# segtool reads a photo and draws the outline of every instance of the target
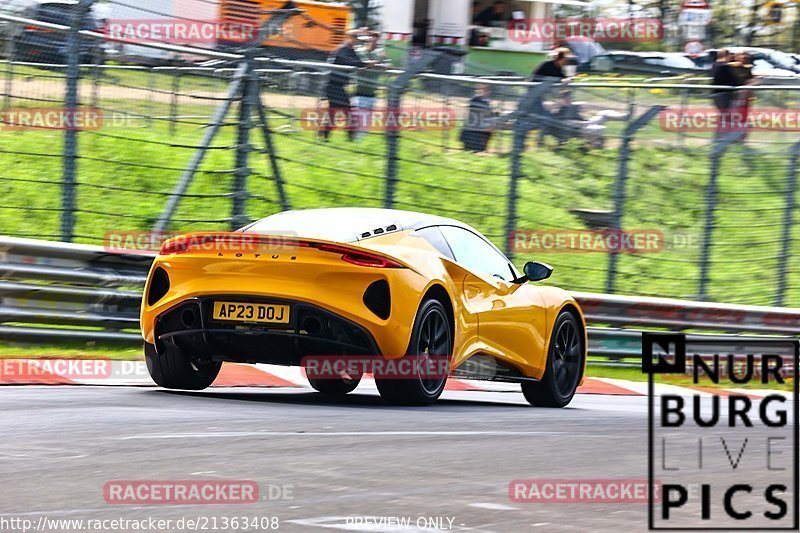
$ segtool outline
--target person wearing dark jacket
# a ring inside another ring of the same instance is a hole
[[[555,53],[553,59],[547,60],[540,64],[533,74],[533,81],[536,82],[551,78],[563,79],[567,77],[563,69],[567,61],[567,52],[563,49],[558,49]]]
[[[478,93],[471,99],[466,123],[461,134],[460,139],[465,149],[474,152],[485,152],[492,134],[494,113],[493,113],[489,97],[489,90],[488,86],[482,86],[478,89]]]
[[[743,89],[736,91],[735,101],[732,104],[732,110],[737,121],[736,127],[741,131],[747,124],[752,96],[751,91],[746,88],[749,86],[758,84],[759,80],[753,74],[753,64],[751,56],[747,52],[741,51],[734,56],[735,61],[729,64],[738,82]]]
[[[325,90],[325,95],[328,101],[329,107],[327,118],[321,129],[321,134],[324,139],[328,139],[335,123],[335,117],[343,115],[346,119],[349,140],[353,140],[355,131],[350,127],[351,105],[350,95],[347,90],[347,86],[350,80],[350,74],[348,70],[332,69]],[[361,68],[366,66],[356,51],[355,46],[358,41],[359,32],[354,30],[348,33],[348,40],[333,51],[328,60],[329,64]]]
[[[556,81],[565,81],[567,77],[563,69],[567,61],[567,54],[569,50],[564,48],[558,48],[553,53],[552,59],[542,62],[533,73],[532,81],[537,82],[541,82],[549,80]],[[550,111],[546,109],[543,103],[544,98],[539,98],[534,104],[532,108],[535,126],[534,127],[543,131],[555,123],[555,119]]]
[[[726,49],[720,49],[717,54],[717,59],[712,67],[712,84],[718,86],[738,86],[742,84],[734,69],[730,64],[731,60],[730,55]],[[713,89],[713,100],[715,105],[723,117],[723,121],[729,117],[731,109],[736,99],[736,95],[735,91],[722,89]]]

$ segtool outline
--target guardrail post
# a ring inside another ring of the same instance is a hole
[[[525,150],[527,137],[533,127],[537,117],[535,113],[537,108],[541,107],[541,103],[553,84],[553,80],[545,80],[529,88],[523,97],[514,113],[513,142],[511,156],[511,170],[507,204],[507,213],[505,233],[505,253],[510,261],[514,261],[514,234],[516,230],[517,218],[518,184],[524,176],[522,170],[522,155]]]
[[[796,185],[798,169],[798,159],[800,159],[800,142],[796,142],[792,147],[790,151],[791,156],[787,178],[787,186],[786,191],[784,217],[782,231],[781,248],[781,252],[778,259],[778,277],[777,292],[775,301],[775,305],[780,307],[784,306],[787,287],[787,265],[791,251],[791,234],[793,227],[793,213],[795,206]]]
[[[614,200],[614,209],[611,230],[620,235],[622,231],[622,221],[624,213],[628,172],[628,164],[630,157],[630,144],[637,132],[651,122],[667,106],[661,105],[655,105],[633,121],[630,121],[631,115],[627,126],[623,133],[619,154],[618,173],[615,185]],[[613,248],[610,252],[606,286],[606,293],[614,293],[615,289],[619,252]]]
[[[65,137],[63,153],[61,237],[63,242],[71,242],[74,236],[75,216],[76,209],[75,190],[77,163],[77,128],[65,128]],[[80,0],[70,14],[70,28],[67,34],[67,43],[66,47],[67,63],[66,91],[65,96],[65,110],[70,111],[75,111],[79,105],[78,94],[78,88],[80,80],[80,32],[83,20],[95,0]]]
[[[413,78],[428,68],[431,64],[442,52],[428,49],[417,61],[410,64],[407,70],[393,81],[388,88],[387,109],[389,113],[397,112],[401,106],[402,96]],[[400,133],[397,128],[388,127],[386,131],[387,153],[386,187],[385,192],[384,207],[390,209],[394,207],[396,185],[398,178],[398,160]]]
[[[249,161],[249,155],[252,150],[250,143],[250,132],[253,126],[251,108],[253,97],[253,92],[257,90],[254,69],[253,55],[248,54],[245,60],[246,69],[244,74],[245,78],[242,89],[237,127],[237,138],[235,154],[235,167],[232,186],[232,196],[231,231],[250,223],[246,213],[246,203],[248,198],[247,181],[250,174]]]
[[[745,132],[723,132],[715,134],[712,149],[709,181],[706,192],[706,213],[700,264],[700,275],[698,291],[698,300],[705,300],[707,296],[707,289],[709,281],[709,265],[712,247],[712,241],[715,218],[717,188],[720,160],[731,144],[744,138]]]

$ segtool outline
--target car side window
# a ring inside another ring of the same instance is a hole
[[[420,229],[416,231],[420,235],[430,244],[446,257],[455,261],[454,255],[439,228],[435,226],[429,227]]]
[[[440,226],[441,231],[453,252],[456,261],[467,269],[510,281],[511,271],[508,260],[483,239],[470,231],[459,227],[451,226]]]

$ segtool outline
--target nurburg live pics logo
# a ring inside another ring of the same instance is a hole
[[[650,530],[685,530],[754,531],[797,530],[800,523],[798,500],[800,489],[798,481],[798,387],[796,376],[800,343],[793,339],[772,337],[739,339],[717,336],[690,336],[668,333],[643,333],[642,368],[648,375],[648,476],[651,496],[656,482],[661,485],[661,497],[657,501],[650,497],[648,503],[648,526]],[[691,377],[695,393],[690,398],[661,386],[657,397],[654,379],[671,374]]]

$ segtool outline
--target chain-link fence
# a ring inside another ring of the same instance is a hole
[[[194,10],[159,8],[160,2],[41,3],[0,16],[3,57],[0,75],[0,232],[15,236],[107,244],[110,236],[136,232],[229,229],[285,209],[342,206],[388,207],[441,214],[473,224],[518,262],[535,258],[557,267],[553,282],[572,290],[708,299],[736,303],[800,305],[800,273],[793,217],[800,135],[791,111],[797,107],[800,85],[754,86],[747,93],[709,86],[707,80],[579,77],[569,82],[532,82],[504,76],[458,76],[442,73],[454,54],[433,49],[391,63],[378,48],[364,51],[371,36],[347,34],[348,18],[339,11],[311,13],[280,2],[185,0]],[[767,127],[727,127],[711,120],[720,113],[713,102],[729,92],[747,117],[766,112],[775,122]],[[147,25],[146,33],[199,27],[195,39],[145,39],[132,21]],[[207,24],[214,26],[211,38],[202,34]]]

